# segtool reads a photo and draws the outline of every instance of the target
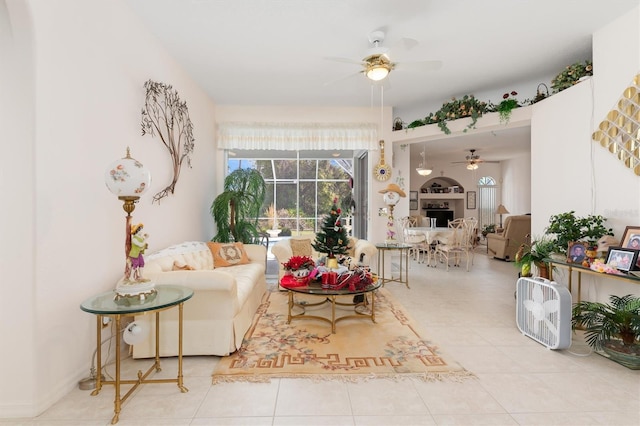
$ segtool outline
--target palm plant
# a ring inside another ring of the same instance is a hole
[[[640,336],[640,298],[630,294],[622,297],[611,295],[609,304],[595,302],[583,301],[575,304],[572,310],[572,325],[574,329],[580,325],[585,327],[587,343],[595,349],[602,349],[613,339],[621,339],[626,352],[632,352],[632,347],[636,347],[635,351],[638,352],[640,346],[637,342]]]
[[[211,213],[215,220],[218,232],[211,241],[218,242],[242,242],[246,244],[254,243],[259,238],[258,223],[259,214],[265,198],[266,186],[264,179],[256,169],[237,169],[226,177],[224,183],[224,191],[216,197],[211,206]]]

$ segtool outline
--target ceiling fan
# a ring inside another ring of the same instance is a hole
[[[490,161],[482,160],[479,155],[476,154],[476,149],[470,149],[470,154],[465,157],[467,161],[460,161],[452,162],[452,164],[458,164],[462,163],[467,164],[466,168],[469,170],[474,170],[478,169],[480,163],[499,163],[499,161]]]
[[[338,79],[341,80],[359,74],[363,74],[373,82],[381,82],[389,75],[392,70],[415,68],[421,70],[436,70],[442,68],[442,61],[433,60],[429,61],[409,62],[393,62],[389,56],[389,49],[381,45],[385,38],[385,33],[381,30],[376,30],[369,34],[368,39],[372,46],[367,52],[365,57],[361,60],[357,60],[348,58],[332,57],[324,58],[331,61],[351,63],[360,65],[363,68],[357,72]],[[401,39],[405,49],[409,49],[418,44],[417,40],[406,38]]]

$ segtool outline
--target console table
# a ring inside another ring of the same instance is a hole
[[[571,294],[572,288],[572,276],[574,271],[577,272],[577,283],[578,287],[577,302],[581,302],[581,292],[582,274],[594,275],[600,277],[608,279],[617,279],[636,284],[640,284],[640,278],[630,274],[608,274],[595,271],[587,267],[585,267],[579,264],[553,259],[544,259],[549,265],[549,279],[553,281],[553,267],[556,266],[568,269],[568,289]]]
[[[148,296],[143,302],[136,298],[130,297],[115,299],[116,294],[113,290],[102,293],[85,300],[80,306],[81,310],[97,315],[97,349],[96,356],[97,368],[96,389],[91,393],[92,397],[99,393],[103,384],[111,384],[115,385],[114,416],[110,424],[118,423],[122,404],[135,390],[141,383],[176,383],[182,393],[189,391],[183,384],[182,367],[183,303],[193,296],[193,291],[185,287],[174,285],[157,285],[155,295]],[[144,374],[139,370],[136,380],[121,380],[120,374],[121,362],[121,321],[122,317],[155,312],[155,362]],[[146,379],[153,370],[160,371],[159,343],[160,327],[159,315],[161,311],[175,307],[179,308],[178,335],[178,373],[176,379]],[[113,318],[115,325],[115,380],[107,381],[101,379],[102,365],[102,360],[101,356],[103,317]],[[132,388],[121,398],[120,393],[120,384],[133,384]]]

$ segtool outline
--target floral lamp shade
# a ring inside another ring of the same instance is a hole
[[[105,183],[110,191],[121,199],[131,198],[136,199],[140,197],[148,188],[151,182],[151,174],[140,162],[131,157],[129,148],[127,148],[126,156],[110,164],[105,173]]]

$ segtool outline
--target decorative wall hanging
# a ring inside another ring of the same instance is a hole
[[[191,169],[190,155],[194,149],[193,126],[189,117],[187,105],[180,98],[176,90],[170,85],[149,80],[143,85],[146,91],[145,104],[142,110],[142,135],[149,134],[153,136],[158,135],[165,146],[169,151],[172,160],[173,170],[173,179],[168,186],[153,196],[153,202],[159,201],[170,194],[173,194],[178,180],[182,164],[186,160],[187,164]]]
[[[640,176],[640,143],[636,137],[640,129],[640,73],[634,77],[630,86],[625,89],[616,106],[607,114],[606,118],[599,124],[599,128],[593,133],[592,138],[594,142],[599,142],[602,147],[608,149],[610,153],[616,156],[627,168],[632,169],[635,174]]]

